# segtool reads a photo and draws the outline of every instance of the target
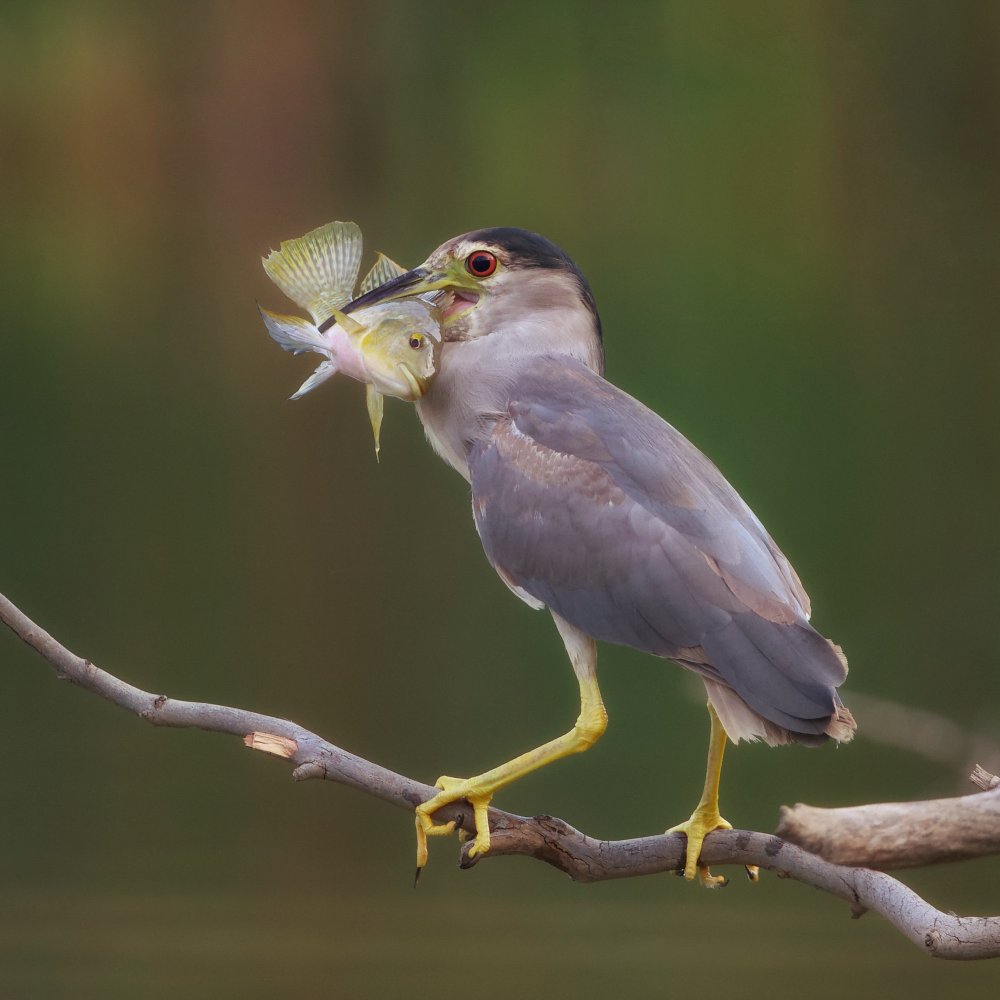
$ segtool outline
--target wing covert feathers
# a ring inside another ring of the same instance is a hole
[[[835,691],[847,675],[842,651],[808,624],[809,601],[793,569],[758,520],[714,465],[668,423],[585,367],[564,359],[538,359],[515,381],[507,415],[496,422],[489,437],[474,444],[469,456],[474,517],[488,557],[508,586],[518,588],[579,629],[600,640],[631,646],[678,662],[699,674],[731,738],[812,744],[852,737],[855,723]]]

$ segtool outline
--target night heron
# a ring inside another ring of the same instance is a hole
[[[718,809],[719,780],[726,738],[812,745],[851,739],[856,724],[836,693],[848,670],[840,649],[809,625],[810,602],[796,574],[758,519],[712,463],[667,422],[605,379],[600,320],[588,283],[568,255],[543,237],[519,229],[495,227],[448,240],[421,265],[355,301],[350,308],[439,290],[446,306],[440,373],[416,408],[433,448],[471,484],[474,521],[489,561],[510,589],[533,608],[549,608],[579,682],[582,710],[571,732],[471,779],[439,778],[440,793],[417,809],[418,869],[427,861],[426,835],[449,832],[454,824],[434,824],[433,815],[440,807],[464,798],[473,806],[477,831],[470,855],[489,851],[488,803],[497,790],[539,767],[591,747],[606,729],[607,716],[596,680],[596,640],[624,644],[676,662],[700,675],[707,692],[711,732],[704,792],[690,819],[668,830],[687,835],[685,875],[711,885],[723,882],[698,863],[703,840],[713,830],[729,828]]]

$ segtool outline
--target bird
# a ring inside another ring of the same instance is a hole
[[[686,835],[683,876],[711,888],[727,882],[699,861],[704,840],[712,831],[731,828],[719,810],[719,787],[725,743],[760,739],[770,745],[849,742],[857,725],[836,690],[847,677],[847,661],[840,648],[810,625],[810,601],[795,571],[754,513],[711,461],[664,419],[606,379],[602,326],[590,285],[569,255],[545,237],[523,229],[499,227],[468,232],[443,243],[420,265],[354,300],[345,311],[414,295],[435,295],[442,314],[442,350],[438,375],[415,409],[431,446],[471,487],[472,513],[487,559],[506,585],[533,609],[547,608],[563,642],[580,690],[580,713],[570,732],[470,779],[441,776],[436,795],[416,808],[417,874],[427,862],[427,836],[452,833],[455,823],[434,823],[438,808],[465,799],[473,809],[476,833],[467,853],[474,858],[490,850],[488,807],[496,792],[532,771],[592,746],[606,730],[608,718],[597,681],[597,641],[628,646],[686,667],[704,681],[711,727],[704,790],[690,818],[665,832]]]

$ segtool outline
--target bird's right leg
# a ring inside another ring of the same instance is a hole
[[[596,645],[593,639],[553,613],[553,618],[563,640],[579,683],[581,702],[580,714],[572,730],[559,738],[475,777],[464,779],[442,776],[436,783],[442,792],[416,807],[417,875],[427,861],[427,836],[451,833],[455,823],[435,825],[432,818],[434,812],[444,806],[464,798],[473,806],[476,829],[475,840],[469,851],[471,857],[487,853],[490,843],[488,808],[491,798],[496,791],[523,776],[561,758],[589,749],[606,730],[607,716],[596,680]]]
[[[721,772],[727,733],[711,701],[707,705],[711,721],[711,732],[704,788],[698,805],[689,820],[668,829],[666,833],[684,833],[687,841],[683,875],[690,880],[698,877],[702,885],[711,888],[726,885],[728,880],[723,876],[713,876],[708,867],[700,862],[700,854],[705,837],[714,830],[732,829],[731,824],[720,815],[718,802]],[[755,883],[759,877],[759,869],[755,866],[745,866],[748,877]]]

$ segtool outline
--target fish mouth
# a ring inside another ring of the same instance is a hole
[[[381,394],[401,399],[408,402],[415,402],[424,396],[428,388],[428,380],[416,374],[403,362],[399,362],[391,369],[383,368],[372,370],[372,366],[368,366],[368,374],[372,384]]]
[[[413,402],[423,397],[427,390],[427,381],[414,373],[407,367],[405,363],[400,362],[397,368],[403,379],[411,393],[410,398]]]

